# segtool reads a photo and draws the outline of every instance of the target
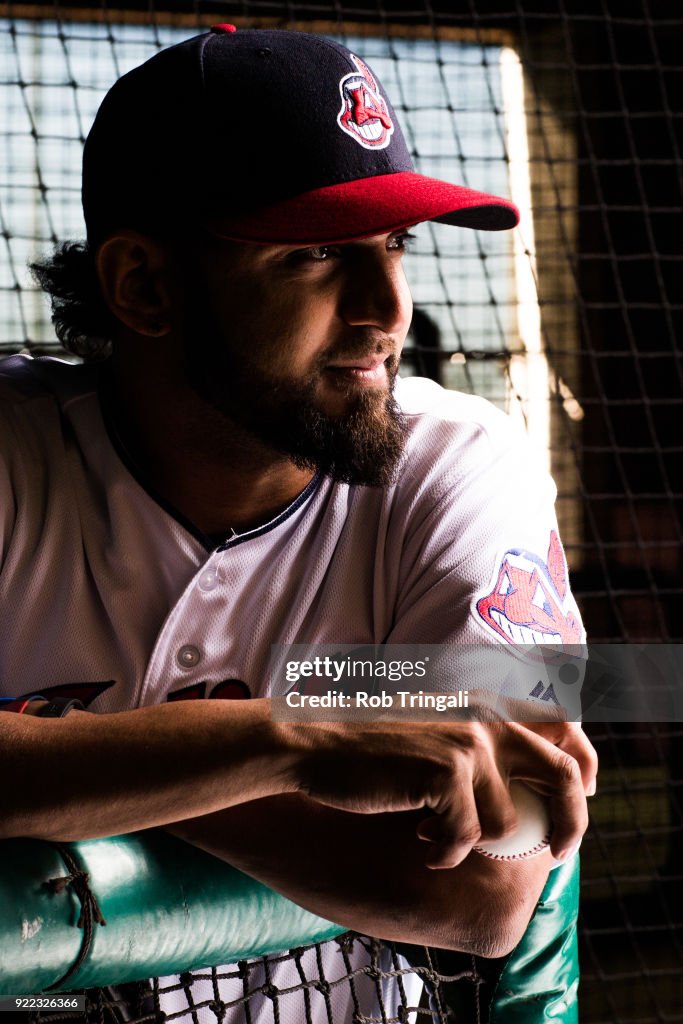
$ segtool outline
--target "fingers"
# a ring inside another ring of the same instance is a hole
[[[533,730],[516,724],[509,724],[507,761],[511,778],[520,779],[548,798],[553,827],[550,846],[553,856],[558,860],[566,859],[579,843],[588,825],[588,816],[584,780],[579,762],[575,756],[539,733],[549,728],[544,724],[540,730],[535,722]],[[567,744],[588,763],[588,751],[581,740]],[[563,732],[561,740],[568,742]]]
[[[417,830],[418,837],[431,843],[426,858],[426,866],[436,869],[455,867],[467,856],[473,847],[483,840],[497,839],[509,834],[517,827],[517,817],[506,781],[501,775],[493,753],[493,745],[488,743],[475,744],[477,757],[469,762],[467,772],[461,763],[441,791],[443,795],[430,805],[436,814],[420,823]]]
[[[597,784],[598,760],[597,753],[579,723],[568,723],[568,728],[564,738],[557,745],[576,759],[580,768],[585,790],[587,796],[595,795]]]
[[[476,817],[470,826],[462,825],[459,821],[455,823],[444,814],[435,814],[420,823],[417,829],[417,834],[419,838],[429,843],[425,857],[425,866],[431,869],[447,869],[454,868],[464,860],[478,840],[480,831]]]
[[[563,753],[558,766],[564,781],[554,790],[550,798],[550,810],[553,826],[550,845],[553,856],[559,860],[567,859],[578,845],[588,825],[588,815],[583,784],[577,762],[569,755]]]
[[[526,728],[542,736],[554,745],[571,755],[578,763],[582,778],[586,796],[593,796],[596,791],[596,785],[598,766],[598,758],[595,750],[579,723],[572,722],[566,723],[559,722],[547,723],[523,723]]]
[[[481,833],[479,841],[495,840],[500,839],[512,833],[517,827],[517,816],[507,783],[497,771],[487,776],[477,785],[475,792]]]
[[[481,836],[481,828],[471,778],[462,784],[452,788],[434,807],[436,813],[419,824],[417,830],[418,837],[429,842],[425,860],[426,867],[433,869],[447,869],[456,867],[470,852]]]

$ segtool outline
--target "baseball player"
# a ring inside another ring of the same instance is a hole
[[[339,924],[384,937],[498,955],[512,948],[525,928],[550,868],[551,853],[517,864],[496,863],[470,852],[476,841],[508,833],[515,822],[506,781],[521,776],[552,797],[552,856],[563,859],[575,848],[586,825],[585,795],[594,789],[595,756],[580,731],[562,723],[281,723],[271,712],[270,645],[302,643],[500,645],[523,642],[579,642],[583,636],[552,509],[553,489],[506,418],[482,400],[396,375],[412,307],[401,261],[411,225],[424,220],[491,230],[514,227],[518,215],[509,201],[415,174],[392,105],[362,58],[329,39],[281,31],[242,31],[223,25],[160,53],[118,81],[104,99],[84,149],[83,198],[88,243],[64,246],[37,270],[52,299],[58,334],[84,363],[12,357],[0,365],[0,687],[6,701],[0,762],[6,778],[20,771],[23,785],[2,790],[1,835],[74,840],[162,825]],[[251,1020],[271,1020],[267,999],[252,1006]]]

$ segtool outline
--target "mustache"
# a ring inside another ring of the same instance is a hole
[[[356,334],[334,344],[321,355],[318,361],[321,367],[331,362],[367,358],[371,356],[381,356],[391,360],[391,366],[398,362],[399,345],[392,337],[372,331]]]

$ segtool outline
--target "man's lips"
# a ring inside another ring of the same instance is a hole
[[[326,369],[345,381],[353,381],[364,384],[373,384],[386,382],[387,376],[386,362],[390,356],[385,355],[375,355],[359,358],[341,359],[327,365]]]

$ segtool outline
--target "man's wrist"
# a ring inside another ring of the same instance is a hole
[[[296,724],[274,721],[271,713],[268,725],[271,743],[274,750],[276,762],[279,766],[280,793],[297,792],[301,789],[302,773],[302,763],[305,756],[310,755],[311,741],[307,742],[298,735],[302,728]]]

